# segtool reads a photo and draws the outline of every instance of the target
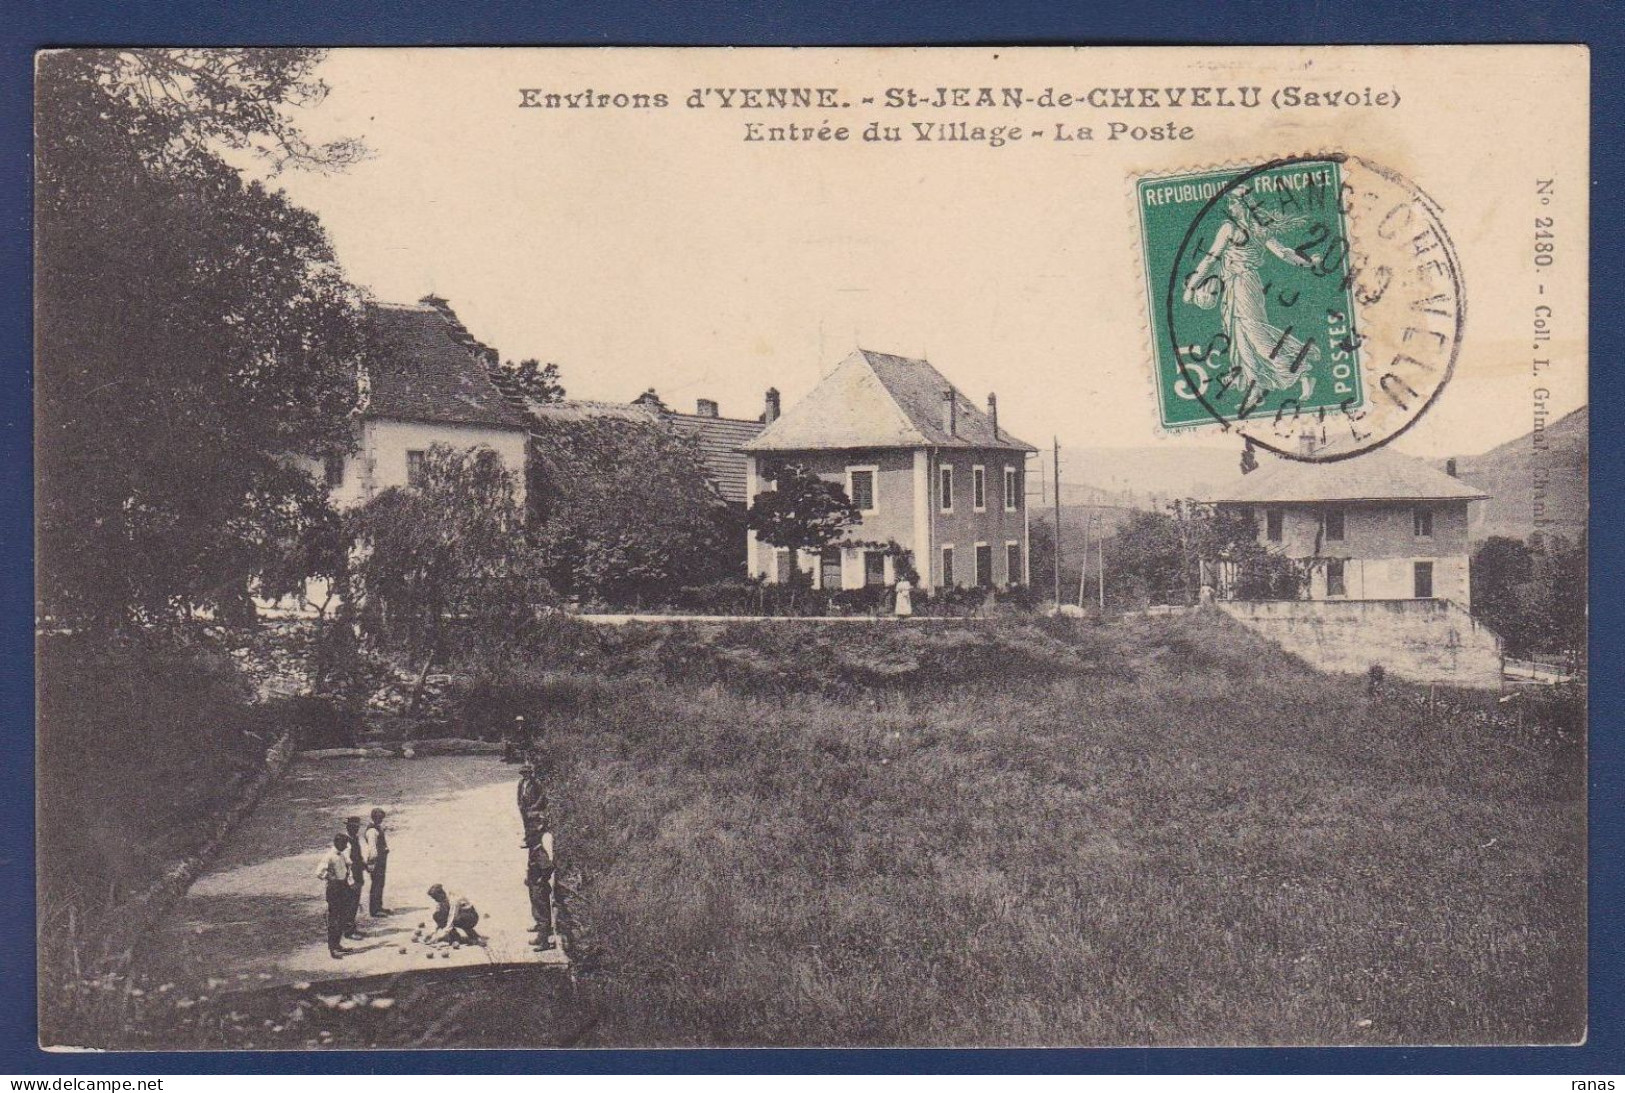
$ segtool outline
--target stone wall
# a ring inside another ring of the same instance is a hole
[[[1391,675],[1414,682],[1495,689],[1501,687],[1502,655],[1500,638],[1457,605],[1443,600],[1366,601],[1222,602],[1217,606],[1246,626],[1321,670],[1365,674],[1372,665],[1380,665]]]

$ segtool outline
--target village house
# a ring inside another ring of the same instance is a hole
[[[364,354],[358,380],[359,392],[354,414],[356,446],[353,451],[330,453],[318,469],[337,509],[357,507],[388,488],[415,484],[428,448],[438,443],[460,451],[484,446],[495,451],[512,475],[522,501],[527,457],[528,423],[499,390],[490,374],[497,363],[496,351],[472,338],[443,299],[428,297],[419,305],[369,304],[364,318]]]
[[[354,442],[352,450],[329,452],[323,458],[291,457],[327,488],[331,503],[340,511],[357,508],[389,488],[415,485],[430,447],[439,444],[460,452],[485,446],[495,452],[512,476],[518,500],[524,502],[529,424],[492,381],[498,354],[472,337],[445,301],[431,295],[417,305],[369,303],[363,317],[363,350],[357,373],[357,401],[351,413]],[[307,580],[302,594],[280,602],[258,601],[259,609],[272,612],[324,610],[333,597],[326,579]]]
[[[840,362],[803,400],[781,415],[778,391],[769,389],[762,433],[742,445],[747,461],[747,494],[752,497],[769,486],[777,467],[794,464],[840,485],[861,512],[861,521],[835,546],[795,558],[748,535],[748,573],[775,582],[788,582],[794,569],[809,575],[816,587],[850,589],[896,582],[899,554],[907,551],[925,589],[1025,585],[1028,580],[1028,532],[1025,463],[1037,449],[1006,432],[999,423],[996,398],[990,394],[985,412],[962,395],[929,362],[859,349]]]
[[[1488,496],[1453,476],[1454,460],[1448,472],[1382,447],[1353,458],[1329,462],[1267,457],[1257,469],[1239,477],[1210,497],[1219,507],[1246,511],[1257,524],[1259,541],[1269,550],[1304,563],[1309,572],[1308,600],[1446,600],[1470,610],[1469,505]]]

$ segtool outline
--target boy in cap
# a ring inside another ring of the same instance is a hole
[[[345,820],[348,856],[350,871],[348,883],[350,892],[345,925],[345,936],[353,940],[361,940],[364,936],[357,929],[357,920],[366,871],[364,854],[361,842],[361,817],[352,815]]]
[[[539,846],[542,836],[550,827],[546,791],[535,758],[527,758],[521,768],[517,791],[517,804],[521,814],[525,837],[522,846],[529,847]]]
[[[365,868],[371,879],[368,894],[369,915],[374,918],[388,915],[383,903],[389,849],[387,836],[383,824],[386,814],[382,808],[372,808],[370,815],[370,822],[363,835]]]
[[[316,873],[316,878],[325,882],[327,938],[330,957],[340,959],[346,950],[342,947],[341,940],[350,903],[349,866],[345,853],[348,843],[347,835],[340,834],[333,836],[332,849],[325,854]]]

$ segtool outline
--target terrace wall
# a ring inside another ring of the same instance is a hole
[[[1456,604],[1441,600],[1220,602],[1217,606],[1242,624],[1322,670],[1362,674],[1379,664],[1390,674],[1413,682],[1499,689],[1502,681],[1502,651],[1500,638]]]

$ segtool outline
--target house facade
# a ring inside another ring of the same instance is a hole
[[[495,451],[514,478],[519,498],[523,502],[528,436],[527,422],[495,385],[490,373],[496,364],[496,352],[472,338],[445,302],[430,296],[420,305],[370,304],[367,309],[359,397],[354,415],[356,450],[332,454],[310,466],[328,488],[334,505],[341,510],[357,507],[388,488],[412,485],[428,449],[437,443],[460,451],[484,446]]]
[[[767,581],[786,582],[796,571],[809,575],[815,587],[849,589],[896,582],[900,552],[907,552],[925,590],[970,586],[1003,587],[1028,584],[1027,458],[1037,450],[1001,429],[995,397],[990,395],[985,413],[963,396],[929,362],[859,349],[842,361],[799,403],[781,415],[777,391],[769,390],[762,433],[741,446],[747,458],[747,497],[769,488],[776,467],[794,464],[841,486],[861,512],[861,519],[838,543],[820,552],[800,552],[797,557],[748,535],[748,572]]]
[[[414,485],[430,447],[439,444],[458,451],[484,447],[494,451],[511,474],[519,503],[524,504],[529,436],[527,421],[497,387],[491,376],[497,362],[497,352],[472,338],[443,299],[428,296],[418,305],[368,304],[364,318],[363,356],[358,369],[358,399],[352,414],[354,449],[327,453],[326,457],[290,456],[293,461],[326,486],[332,503],[340,512],[359,507],[387,489]],[[279,602],[259,601],[259,609],[292,613],[326,609],[334,594],[325,579],[310,579],[301,595]]]
[[[1423,462],[1382,447],[1353,459],[1325,462],[1272,458],[1223,487],[1210,499],[1223,508],[1245,512],[1256,523],[1259,541],[1265,548],[1305,564],[1309,577],[1307,599],[1366,601],[1445,600],[1470,610],[1469,506],[1488,495]]]

